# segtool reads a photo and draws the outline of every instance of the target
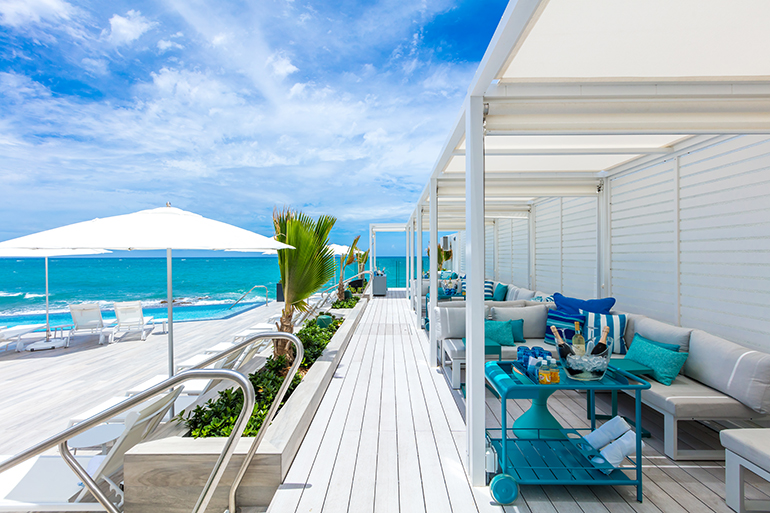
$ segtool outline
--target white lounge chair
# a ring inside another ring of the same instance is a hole
[[[7,350],[8,346],[15,343],[16,345],[16,351],[19,352],[23,350],[23,345],[22,336],[45,327],[45,324],[36,324],[32,325],[21,325],[8,328],[3,327],[0,330],[0,346],[4,346]]]
[[[114,308],[117,320],[117,326],[113,328],[110,337],[110,343],[114,342],[115,335],[120,332],[141,331],[141,340],[145,340],[147,335],[154,330],[153,317],[144,317],[143,314],[141,301],[116,302],[114,304]],[[145,332],[149,326],[149,332]]]
[[[98,502],[80,502],[91,494],[83,485],[80,478],[68,467],[60,455],[42,455],[27,461],[0,475],[0,511],[106,511]],[[124,497],[121,488],[110,478],[122,468],[124,456],[129,449],[147,438],[159,424],[181,389],[177,388],[174,392],[165,395],[141,406],[139,410],[131,411],[127,417],[124,430],[107,454],[90,457],[75,456],[96,482],[105,481],[119,501],[115,505],[120,509],[123,505]],[[69,500],[77,494],[73,503]]]
[[[99,344],[104,344],[104,336],[112,330],[109,326],[115,322],[113,321],[107,324],[103,321],[100,308],[97,303],[84,303],[76,305],[70,305],[70,310],[72,317],[74,327],[70,330],[64,347],[68,347],[71,339],[75,334],[82,333],[99,334]]]

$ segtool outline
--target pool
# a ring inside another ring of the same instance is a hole
[[[173,312],[174,322],[196,321],[226,319],[265,304],[263,300],[258,302],[243,302],[229,310],[231,303],[225,304],[216,304],[175,306]],[[0,315],[0,325],[9,327],[24,324],[42,324],[46,322],[44,313],[35,313],[33,314],[22,314]],[[167,319],[167,309],[164,305],[155,307],[143,307],[144,317],[154,317],[155,321]],[[49,315],[51,326],[73,324],[70,312],[56,312]],[[105,321],[115,319],[114,310],[102,308],[102,316]]]

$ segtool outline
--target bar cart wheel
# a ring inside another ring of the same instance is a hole
[[[517,482],[511,475],[502,473],[495,476],[490,483],[490,491],[492,496],[495,501],[502,505],[512,504],[518,496],[519,491]]]

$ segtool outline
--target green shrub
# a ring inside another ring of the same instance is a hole
[[[338,300],[333,303],[331,308],[338,309],[342,309],[351,308],[355,307],[355,306],[360,299],[361,298],[357,296],[353,296],[352,298],[341,301]]]
[[[221,391],[218,398],[209,400],[205,405],[196,407],[187,420],[183,418],[185,411],[180,412],[178,419],[186,422],[192,437],[225,437],[230,435],[243,405],[243,393],[238,387]],[[255,408],[244,432],[243,436],[256,436],[273,401],[279,391],[289,364],[284,356],[268,358],[264,367],[248,376],[254,388],[256,399]],[[309,320],[297,334],[305,349],[305,354],[300,369],[307,369],[320,357],[334,334],[342,323],[342,319],[334,318],[332,324],[326,328],[319,327],[315,319]],[[282,406],[302,380],[298,372],[293,378],[290,386],[280,406]]]

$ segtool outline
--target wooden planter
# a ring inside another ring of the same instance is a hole
[[[179,423],[162,432],[166,437],[137,445],[126,453],[124,467],[125,509],[128,513],[185,512],[191,511],[225,443],[225,438],[193,438],[184,436],[186,428]],[[266,507],[286,475],[338,365],[368,303],[364,297],[348,314],[319,359],[313,365],[269,427],[237,493],[237,502],[239,507]],[[212,511],[224,511],[227,507],[229,488],[253,439],[244,437],[239,443],[208,509]],[[216,390],[202,399],[218,395]]]

